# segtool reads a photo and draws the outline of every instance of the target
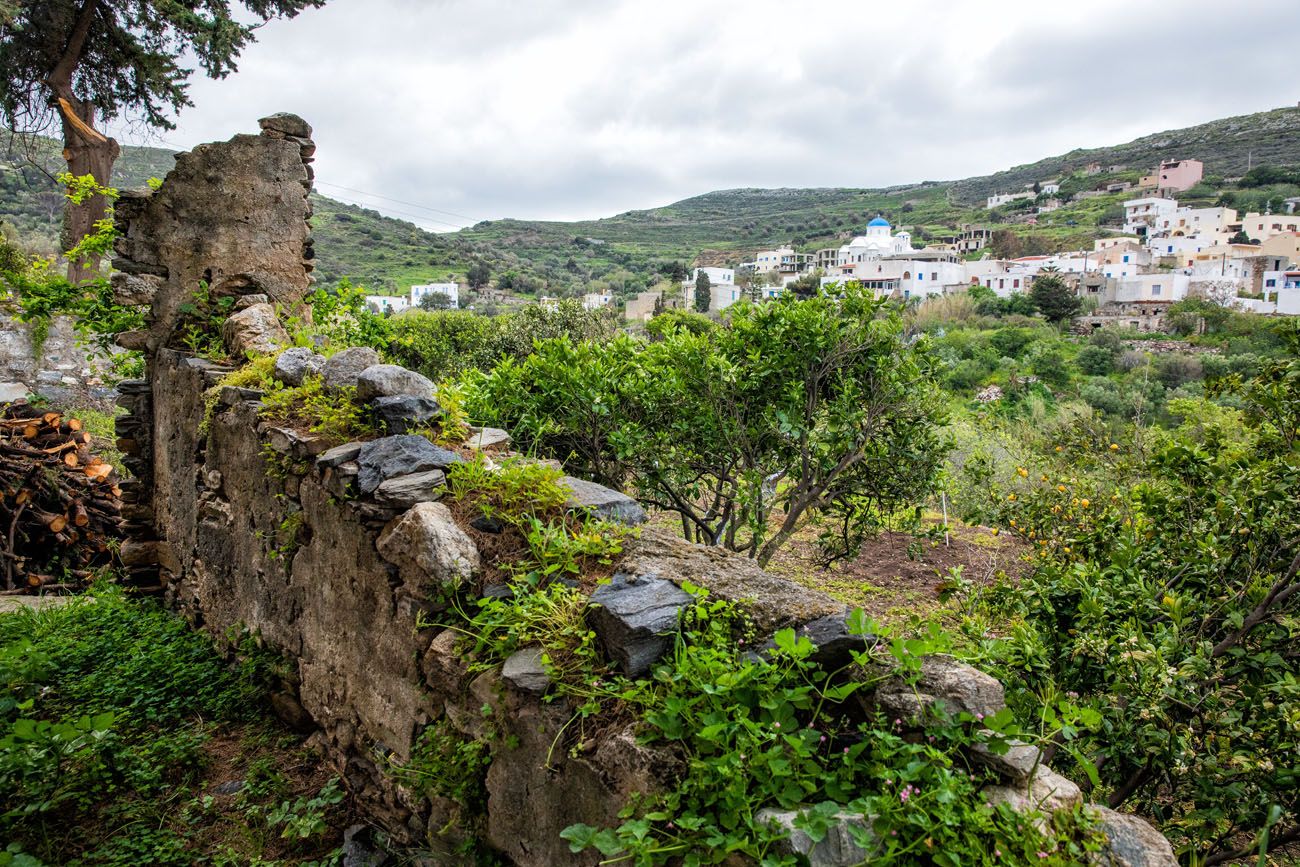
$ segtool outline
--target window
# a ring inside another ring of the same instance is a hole
[[[1021,280],[1017,279],[1013,281],[1013,289],[1015,288],[1019,288],[1020,286],[1020,281]]]
[[[931,280],[936,280],[937,282],[938,277],[937,272],[932,272],[931,275]]]
[[[1270,278],[1265,281],[1265,286],[1270,288],[1276,286],[1276,279]]]
[[[1127,264],[1130,260],[1130,256],[1126,254],[1126,255],[1123,256],[1122,261]]]
[[[1161,284],[1152,284],[1151,289],[1151,293],[1153,297],[1161,295],[1162,289]]]

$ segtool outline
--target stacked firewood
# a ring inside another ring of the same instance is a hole
[[[12,404],[0,411],[0,560],[4,594],[73,589],[90,577],[97,568],[113,563],[114,540],[120,536],[121,493],[115,469],[91,453],[91,438],[79,420],[24,404]]]

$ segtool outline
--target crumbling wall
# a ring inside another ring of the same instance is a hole
[[[0,402],[16,401],[31,393],[58,402],[89,399],[93,402],[110,402],[113,390],[105,385],[105,375],[111,371],[111,358],[81,340],[74,326],[74,320],[67,316],[54,316],[43,327],[35,322],[22,322],[10,315],[0,314]]]
[[[177,338],[185,304],[199,282],[239,300],[220,330],[233,354],[282,346],[286,339],[278,317],[295,308],[310,284],[309,186],[310,130],[299,118],[281,115],[262,120],[263,134],[201,147],[182,157],[157,193],[136,195],[120,210],[119,294],[152,307],[147,329],[126,339],[146,352],[147,378],[122,385],[120,443],[137,478],[125,491],[130,536],[122,555],[139,583],[155,582],[178,609],[215,636],[253,635],[292,663],[272,701],[285,721],[309,731],[338,765],[371,817],[398,841],[423,846],[439,864],[469,864],[467,830],[478,824],[493,850],[520,867],[597,864],[598,853],[573,854],[558,833],[572,823],[613,826],[629,796],[665,790],[683,770],[677,754],[638,743],[633,722],[592,733],[578,752],[555,747],[576,709],[563,696],[544,701],[549,679],[535,648],[523,648],[496,670],[472,673],[458,651],[458,634],[427,625],[444,602],[430,585],[478,574],[483,529],[461,524],[441,500],[446,468],[472,450],[507,451],[506,432],[479,430],[459,452],[437,447],[419,436],[401,434],[332,447],[323,437],[270,425],[260,417],[261,393],[225,385],[208,398],[228,369],[189,353]],[[668,648],[681,610],[692,601],[680,586],[688,581],[708,587],[717,598],[745,601],[761,632],[796,626],[826,654],[843,654],[865,640],[846,631],[844,607],[831,598],[766,573],[750,561],[645,528],[614,566],[613,579],[593,592],[589,620],[612,667],[643,674]],[[419,732],[435,719],[493,746],[486,774],[486,816],[464,817],[459,804],[409,788],[387,765],[409,758]],[[373,383],[380,396],[361,395],[394,426],[431,409],[431,385],[420,376],[379,362],[371,350],[351,349],[325,360],[304,349],[283,354],[284,374],[323,368],[325,381]],[[880,691],[876,701],[903,715],[930,701],[989,714],[1002,706],[998,682],[953,660],[931,660],[919,687]],[[1022,750],[1014,763],[991,760],[1007,783],[988,797],[1027,804],[1045,789],[1061,807],[1080,801],[1078,788],[1043,769]],[[571,479],[571,507],[635,525],[646,517],[635,500],[592,484]],[[830,863],[827,846],[845,847],[846,831],[818,844],[794,829],[794,813],[776,811],[770,818],[791,828],[789,849]],[[464,585],[490,595],[501,586]]]

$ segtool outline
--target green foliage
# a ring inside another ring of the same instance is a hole
[[[825,295],[802,301],[789,296],[765,305],[736,305],[727,325],[702,336],[679,329],[648,345],[624,334],[605,342],[546,341],[520,362],[507,358],[490,373],[467,378],[470,415],[507,427],[522,444],[561,458],[590,477],[620,489],[629,484],[645,502],[679,514],[691,538],[744,551],[764,562],[815,512],[836,529],[822,538],[830,557],[851,553],[884,515],[924,493],[932,485],[940,450],[936,422],[941,418],[930,389],[931,361],[925,342],[905,343],[898,310],[855,287],[839,298]],[[770,519],[780,512],[785,516],[774,526]]]
[[[268,385],[263,398],[262,417],[276,424],[305,427],[312,433],[325,437],[331,444],[338,445],[372,434],[374,429],[362,406],[355,401],[355,387],[343,387],[331,390],[326,388],[320,376],[308,376],[299,387],[290,387],[275,383]]]
[[[300,335],[312,334],[322,336],[329,345],[341,348],[356,346],[367,346],[383,351],[393,337],[389,319],[371,312],[365,303],[365,290],[343,278],[332,290],[319,286],[306,300],[312,311],[312,325],[308,328],[302,327],[302,323],[291,322],[292,330]]]
[[[61,861],[74,846],[94,846],[94,840],[70,838],[62,832],[70,823],[85,821],[118,799],[161,797],[197,769],[205,722],[247,720],[261,695],[260,687],[225,666],[207,639],[152,603],[130,603],[113,590],[103,586],[95,598],[39,612],[27,609],[0,617],[0,679],[5,687],[0,707],[0,838],[21,842],[31,852]],[[140,839],[133,845],[171,850],[172,840]],[[92,863],[140,863],[106,855]],[[159,854],[157,863],[182,863]],[[106,843],[120,851],[125,841]]]
[[[706,334],[718,327],[714,320],[702,314],[677,308],[669,308],[655,315],[646,325],[647,333],[658,338],[663,338],[670,332],[677,329],[683,329],[693,334],[700,335]]]
[[[557,578],[581,576],[597,565],[608,565],[621,550],[629,531],[624,525],[563,512],[572,491],[560,481],[564,472],[547,464],[521,458],[509,459],[490,469],[481,454],[470,461],[453,464],[448,470],[448,483],[454,498],[468,504],[485,516],[503,521],[520,532],[527,547],[528,555],[515,563],[501,563],[512,575],[533,585],[548,584]]]
[[[711,283],[707,272],[702,269],[698,269],[695,281],[695,287],[694,306],[697,313],[707,313],[711,305]]]
[[[1053,273],[1042,273],[1034,280],[1030,295],[1035,308],[1053,323],[1064,323],[1079,313],[1081,302],[1062,278]]]
[[[999,586],[984,596],[985,616],[1000,624],[1004,639],[980,639],[1027,717],[1049,696],[1071,693],[1101,715],[1102,725],[1077,743],[1080,768],[1096,768],[1100,796],[1137,808],[1198,858],[1221,857],[1243,845],[1252,853],[1270,825],[1294,828],[1300,813],[1295,762],[1300,693],[1290,661],[1300,652],[1298,525],[1292,498],[1300,473],[1297,427],[1300,422],[1300,335],[1288,333],[1292,355],[1267,363],[1257,377],[1235,385],[1244,413],[1199,398],[1170,401],[1177,428],[1143,431],[1139,440],[1108,441],[1103,431],[1080,429],[1081,436],[1063,438],[1060,455],[992,489],[985,517],[1016,533],[1036,549],[1035,566],[1017,587]]]
[[[757,818],[764,807],[808,808],[802,825],[817,840],[838,814],[873,817],[861,835],[876,864],[1078,863],[1095,843],[1064,813],[1044,838],[1029,817],[986,806],[977,794],[988,773],[967,764],[963,749],[984,739],[1000,750],[1006,736],[1027,737],[1006,714],[977,721],[968,715],[928,721],[929,739],[908,738],[900,723],[859,714],[855,694],[890,675],[915,676],[923,654],[949,647],[940,632],[916,639],[884,639],[845,670],[824,672],[810,661],[813,645],[790,630],[777,633],[770,661],[745,655],[753,634],[740,609],[686,585],[699,599],[686,613],[675,650],[646,680],[631,681],[603,670],[593,635],[583,622],[584,596],[562,585],[508,599],[480,599],[477,611],[455,626],[472,636],[475,666],[492,666],[523,645],[539,644],[556,690],[578,706],[570,726],[596,725],[605,710],[633,711],[643,722],[642,739],[681,758],[679,785],[665,794],[632,799],[622,812],[626,822],[608,830],[577,824],[562,832],[575,852],[595,848],[608,858],[639,864],[721,864],[741,854],[766,865],[791,864],[774,856],[771,845],[783,832]],[[449,780],[470,780],[477,754],[455,741],[438,740]],[[1080,720],[1068,703],[1060,723],[1046,726],[1046,737],[1074,738],[1063,722]],[[876,633],[880,630],[858,611],[850,619],[855,631]]]
[[[394,337],[386,349],[397,363],[421,372],[436,382],[457,376],[465,371],[490,369],[503,358],[522,359],[532,353],[535,342],[565,336],[578,340],[604,340],[612,336],[615,330],[613,321],[606,311],[585,311],[577,301],[563,301],[551,307],[532,305],[516,312],[487,317],[467,311],[412,311],[390,319]]]
[[[67,0],[51,4],[18,0],[11,9],[12,19],[0,32],[0,70],[4,84],[0,91],[0,112],[9,128],[40,132],[55,122],[48,108],[55,96],[79,100],[107,118],[121,115],[142,118],[150,127],[173,129],[168,115],[188,106],[187,82],[194,70],[190,64],[179,62],[184,55],[197,63],[210,78],[223,78],[236,67],[234,62],[263,21],[280,16],[292,17],[305,8],[323,5],[323,0],[253,0],[240,4],[247,12],[232,13],[228,0],[211,4],[203,16],[173,4],[141,0],[122,6],[96,8],[84,45],[71,57],[72,67],[61,85],[52,74],[74,42],[72,37],[83,5]]]
[[[452,800],[466,808],[470,816],[486,813],[488,797],[485,782],[486,771],[491,758],[487,743],[466,738],[445,717],[427,725],[417,739],[408,762],[391,766],[390,772],[416,790]]]
[[[0,291],[18,304],[18,320],[32,323],[33,353],[39,355],[53,316],[69,315],[82,340],[105,352],[114,347],[117,334],[144,326],[143,309],[116,304],[109,282],[104,279],[90,280],[76,287],[54,269],[55,259],[45,257],[26,257],[5,240],[0,240]],[[66,255],[70,260],[102,255],[110,249],[116,236],[110,212],[108,216],[95,224],[93,233],[81,239]],[[64,173],[57,178],[67,189],[66,198],[75,204],[93,195],[101,195],[111,202],[118,195],[115,190],[100,185],[89,175],[78,177]],[[124,376],[132,372],[127,368],[140,354],[130,353],[116,363]]]

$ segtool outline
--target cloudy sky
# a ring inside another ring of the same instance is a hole
[[[1300,28],[1300,3],[1291,0],[1243,0],[1228,6],[1203,0],[1134,4],[1129,0],[945,2],[924,0],[477,0],[332,0],[323,8],[265,26],[230,79],[193,81],[193,103],[160,142],[183,147],[255,129],[255,118],[279,110],[298,112],[314,125],[320,191],[440,230],[498,217],[581,219],[659,205],[716,189],[737,187],[876,186],[981,174],[1080,147],[1117,143],[1154,131],[1296,103],[1300,96],[1292,39]],[[140,134],[122,131],[123,142],[148,143]]]

